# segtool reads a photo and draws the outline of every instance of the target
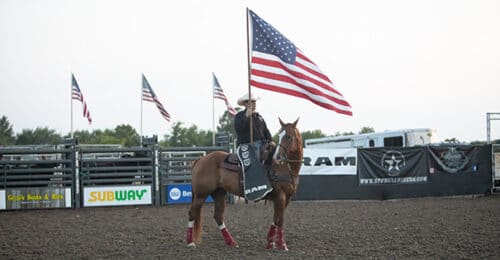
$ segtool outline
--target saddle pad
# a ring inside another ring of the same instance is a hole
[[[237,154],[242,164],[243,177],[244,181],[244,192],[245,198],[252,201],[256,201],[260,200],[266,196],[272,189],[269,179],[266,173],[266,170],[262,164],[257,158],[257,152],[256,148],[252,145],[248,144],[241,144],[237,150]]]

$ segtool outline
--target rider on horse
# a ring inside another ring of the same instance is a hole
[[[236,133],[237,145],[246,144],[251,142],[250,133],[250,117],[252,117],[253,143],[257,151],[258,160],[264,163],[265,166],[270,166],[272,162],[272,152],[274,149],[275,145],[272,140],[272,136],[263,117],[256,111],[256,102],[259,98],[255,96],[251,96],[251,101],[248,93],[238,99],[237,104],[246,108],[235,115],[234,124]]]

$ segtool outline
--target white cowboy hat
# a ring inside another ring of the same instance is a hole
[[[244,106],[245,102],[247,102],[249,99],[249,95],[248,93],[244,95],[238,99],[237,104],[241,106]],[[251,99],[253,100],[251,101],[255,101],[259,99],[260,99],[260,98],[254,95],[252,95]]]

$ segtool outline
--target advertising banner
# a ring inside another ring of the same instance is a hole
[[[192,193],[192,188],[191,184],[172,184],[166,186],[167,192],[167,203],[170,204],[187,204],[191,203]],[[209,195],[205,202],[213,202],[213,198]]]
[[[333,149],[304,148],[304,153],[303,164],[300,171],[300,175],[356,175],[357,153],[357,148]]]
[[[151,185],[132,185],[128,186],[118,186],[96,187],[84,187],[83,192],[83,207],[106,206],[112,206],[135,205],[145,205],[152,204],[152,192]]]
[[[10,188],[0,191],[0,209],[28,209],[51,208],[71,208],[72,206],[71,188],[51,187],[28,187],[24,188]]]
[[[385,184],[406,184],[423,183],[427,182],[428,166],[425,147],[414,147],[410,148],[402,148],[394,149],[380,148],[358,149],[358,169],[359,185]]]
[[[481,146],[461,145],[457,146],[445,145],[441,146],[428,146],[429,155],[429,173],[449,173],[453,174],[460,173],[477,173],[480,168],[485,168],[490,166],[485,164],[481,165]],[[488,156],[488,154],[484,154],[483,156]]]
[[[5,201],[6,203],[5,190],[0,190],[0,210],[5,210],[6,208]]]

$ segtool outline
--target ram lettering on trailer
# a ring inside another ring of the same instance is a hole
[[[313,164],[310,163],[312,163],[314,158],[309,157],[305,157],[303,158],[303,162],[304,166],[319,166],[323,165],[330,166],[355,166],[356,164],[356,157],[351,156],[347,157],[334,157],[333,159],[334,165],[329,157],[318,157],[315,159]]]

